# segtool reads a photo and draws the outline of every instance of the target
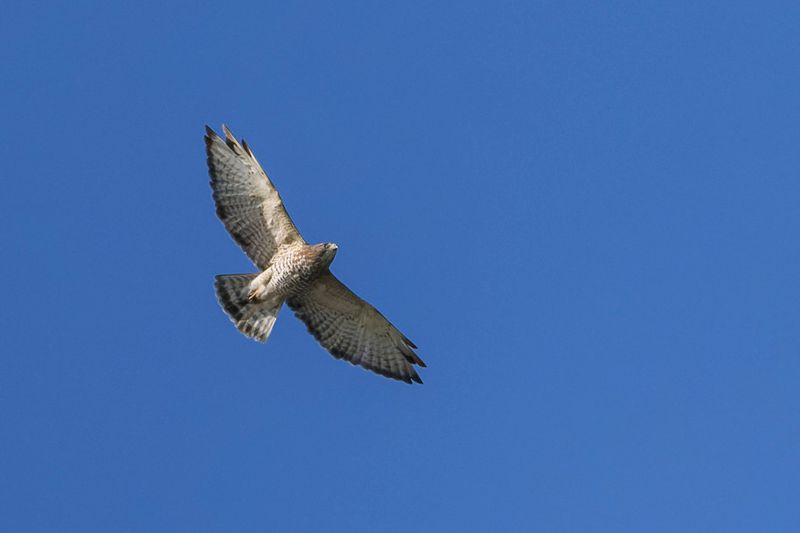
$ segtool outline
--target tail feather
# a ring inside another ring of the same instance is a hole
[[[247,336],[262,342],[265,342],[270,334],[276,320],[279,311],[283,303],[283,299],[276,300],[252,301],[248,298],[249,284],[258,274],[235,274],[233,275],[220,275],[215,277],[215,288],[218,300],[223,309],[239,330]]]

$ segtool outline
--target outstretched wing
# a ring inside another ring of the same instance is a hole
[[[218,216],[234,239],[254,263],[263,270],[267,268],[271,258],[280,246],[295,242],[304,242],[285,209],[279,194],[245,142],[239,143],[227,127],[223,126],[226,137],[224,141],[207,125],[205,139],[209,172]]]
[[[331,273],[327,271],[314,282],[312,287],[301,296],[289,299],[287,303],[294,312],[307,326],[310,333],[334,356],[362,366],[379,374],[407,382],[423,383],[412,365],[427,366],[412,350],[417,347],[400,332],[372,306],[354,294]]]

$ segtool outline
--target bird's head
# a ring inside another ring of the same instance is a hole
[[[323,243],[320,245],[321,249],[321,258],[324,264],[329,265],[333,260],[338,250],[338,246],[334,243]]]

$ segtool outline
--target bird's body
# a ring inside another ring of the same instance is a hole
[[[284,301],[305,322],[310,332],[335,357],[342,358],[383,375],[411,383],[421,381],[412,365],[426,366],[413,350],[416,346],[370,305],[359,298],[330,273],[329,267],[339,249],[334,243],[307,244],[297,230],[285,210],[280,196],[244,141],[240,144],[225,127],[225,142],[207,126],[206,142],[209,171],[217,213],[232,236],[261,271],[256,274],[217,275],[215,286],[220,304],[241,332],[259,341],[267,341]]]
[[[295,243],[278,248],[268,267],[249,284],[249,296],[251,300],[262,300],[268,297],[276,297],[285,299],[295,296],[299,296],[310,287],[313,283],[331,263],[338,247],[330,243],[314,245]]]

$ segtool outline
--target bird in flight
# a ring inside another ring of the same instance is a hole
[[[276,189],[244,140],[240,144],[227,127],[223,126],[225,140],[206,125],[205,141],[210,179],[217,215],[233,238],[258,269],[259,273],[218,275],[215,279],[216,295],[221,306],[242,334],[264,343],[269,336],[283,303],[287,304],[322,346],[334,356],[388,377],[410,383],[422,383],[413,365],[427,366],[414,351],[416,346],[371,305],[357,296],[328,270],[339,248],[334,243],[307,244],[290,218]]]

